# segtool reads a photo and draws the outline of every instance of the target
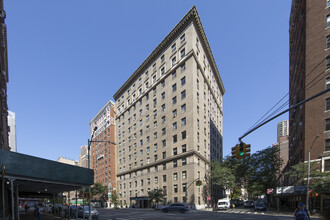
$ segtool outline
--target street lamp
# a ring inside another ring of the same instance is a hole
[[[318,133],[312,143],[311,147],[309,148],[308,155],[308,169],[307,184],[306,199],[306,207],[308,211],[309,209],[309,193],[310,177],[310,153],[313,146],[316,140],[320,135]]]
[[[91,140],[88,139],[88,169],[90,169],[90,146],[92,142],[95,132],[97,129],[97,127],[94,127],[91,137]],[[89,218],[88,216],[89,220],[93,219],[91,217],[91,195],[90,197],[91,192],[91,188],[90,185],[88,189],[89,195]]]

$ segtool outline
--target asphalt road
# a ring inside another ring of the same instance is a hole
[[[271,215],[266,212],[262,213],[234,213],[223,211],[225,212],[200,211],[193,210],[185,213],[173,212],[164,213],[159,210],[145,209],[98,209],[99,213],[99,220],[164,220],[182,220],[186,219],[193,220],[205,220],[203,219],[211,220],[215,219],[228,220],[238,219],[243,220],[243,219],[256,220],[260,220],[264,219],[271,220],[284,220],[289,219],[294,220],[293,216],[283,216]]]

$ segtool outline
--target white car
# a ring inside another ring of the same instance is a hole
[[[95,217],[98,218],[99,214],[97,210],[96,209],[92,207],[91,210],[91,215],[93,219]],[[87,206],[84,207],[84,213],[83,211],[84,215],[84,218],[88,218],[89,214],[89,207]]]
[[[217,209],[220,210],[228,210],[230,207],[230,201],[225,199],[220,199],[219,201],[218,199]]]

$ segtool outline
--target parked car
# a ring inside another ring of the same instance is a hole
[[[182,213],[186,213],[184,212],[189,211],[188,206],[186,204],[182,203],[175,203],[171,204],[162,208],[161,211],[164,211],[162,212],[166,213],[170,211],[178,211]]]
[[[245,208],[254,208],[254,202],[251,200],[247,200],[244,205]]]
[[[261,210],[259,211],[266,211],[267,207],[265,202],[257,202],[255,206],[255,210],[257,211]]]
[[[222,210],[228,210],[230,207],[230,201],[227,199],[220,199],[218,200],[217,209]]]
[[[80,206],[78,208],[78,217],[81,217],[88,218],[89,214],[89,208],[90,207],[86,206],[84,208]],[[97,210],[95,208],[91,207],[91,215],[94,220],[95,218],[98,219],[99,214]]]

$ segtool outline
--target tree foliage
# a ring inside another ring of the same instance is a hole
[[[321,164],[318,162],[314,161],[310,163],[310,189],[311,189],[316,192],[321,193],[330,193],[330,173],[326,172],[321,172],[320,168]],[[290,172],[289,170],[286,174],[286,175],[290,176],[288,177],[296,180],[298,184],[305,185],[307,185],[308,167],[308,163],[301,162],[291,167]]]
[[[118,193],[117,195],[116,191],[112,191],[111,194],[111,203],[114,204],[115,208],[119,205],[118,197]]]
[[[150,191],[149,190],[148,195],[152,203],[155,202],[157,204],[162,201],[163,201],[163,200],[166,195],[166,193],[162,190],[164,189],[155,189]]]
[[[251,155],[251,157],[246,160],[247,168],[247,175],[248,191],[250,195],[259,195],[266,194],[268,188],[276,188],[277,184],[277,177],[276,175],[279,171],[282,163],[282,159],[280,158],[279,151],[279,147],[269,147],[257,152]]]

